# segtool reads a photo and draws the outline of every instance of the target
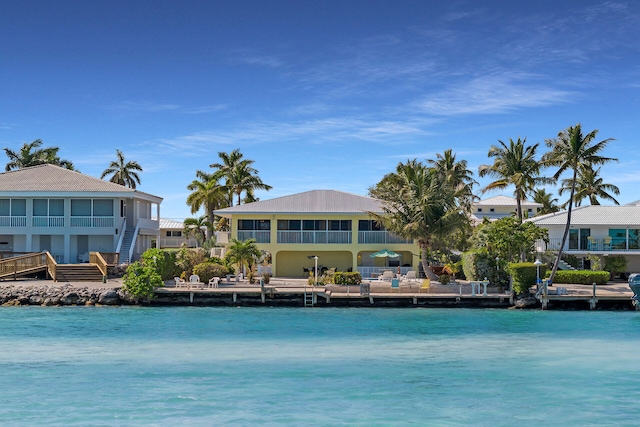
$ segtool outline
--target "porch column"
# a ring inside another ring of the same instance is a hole
[[[70,263],[70,234],[66,233],[64,235],[64,257],[63,262],[66,263]]]

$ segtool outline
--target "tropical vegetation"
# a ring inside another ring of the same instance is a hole
[[[73,162],[61,159],[58,155],[59,147],[47,147],[41,148],[43,144],[43,140],[37,139],[30,143],[25,143],[17,152],[9,148],[3,148],[9,160],[4,170],[8,171],[44,164],[52,164],[72,170],[74,170]]]
[[[116,160],[111,162],[107,168],[102,173],[100,178],[103,179],[107,176],[111,175],[110,181],[114,183],[134,189],[141,182],[138,172],[143,172],[143,170],[139,163],[135,161],[126,161],[123,153],[117,149],[116,152]]]

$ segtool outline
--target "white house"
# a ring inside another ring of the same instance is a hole
[[[585,261],[589,255],[600,255],[604,257],[612,255],[623,255],[627,260],[627,271],[632,272],[640,272],[640,207],[637,203],[623,206],[583,206],[572,209],[571,224],[568,238],[563,250],[568,254],[573,255]],[[539,249],[558,250],[560,245],[566,224],[567,212],[563,211],[533,218],[529,221],[549,230],[549,244]]]
[[[197,247],[197,241],[193,236],[189,237],[184,234],[184,222],[170,219],[160,219],[159,225],[160,229],[160,233],[159,248],[169,248],[192,247]]]
[[[89,251],[120,253],[120,262],[127,262],[138,258],[142,252],[151,246],[151,240],[159,238],[160,205],[162,198],[57,166],[46,164],[8,172],[0,173],[0,252],[29,252],[48,251],[61,263],[74,263],[87,261]]]
[[[505,217],[515,215],[517,208],[517,202],[515,198],[501,195],[478,201],[473,204],[472,220],[476,223],[482,222],[485,217],[491,220],[496,220]],[[521,206],[525,217],[532,217],[536,215],[543,206],[542,204],[526,200],[521,200]]]

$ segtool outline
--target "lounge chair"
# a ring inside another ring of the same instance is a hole
[[[390,292],[393,292],[394,289],[397,289],[399,293],[400,287],[400,280],[398,279],[391,279]]]
[[[208,285],[211,288],[218,288],[219,283],[220,279],[219,277],[214,277],[209,280]]]
[[[387,270],[383,272],[383,274],[378,276],[378,281],[390,281],[394,278],[394,274],[392,271],[388,270]]]
[[[417,279],[416,271],[412,270],[411,270],[406,273],[407,274],[403,277],[403,281],[410,281],[414,282],[418,280]]]
[[[430,286],[430,279],[426,278],[428,279],[423,279],[423,280],[420,285],[419,292],[420,293],[424,290],[427,292],[429,292]]]

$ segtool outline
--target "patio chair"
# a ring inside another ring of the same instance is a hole
[[[385,270],[382,274],[378,276],[378,281],[391,281],[394,277],[394,273],[391,271],[389,270]]]
[[[403,277],[403,281],[411,281],[413,282],[417,281],[416,271],[412,270],[411,270],[406,273],[407,274]]]
[[[390,292],[393,292],[394,289],[397,289],[399,293],[400,287],[400,280],[398,279],[391,279]]]
[[[189,285],[200,285],[200,279],[198,275],[194,274],[192,274],[189,279]]]
[[[210,279],[208,283],[208,287],[213,288],[218,288],[219,283],[220,279],[219,277],[214,277]]]
[[[186,286],[186,283],[179,277],[174,277],[175,285],[176,288],[183,287],[181,286]]]
[[[429,292],[430,286],[430,279],[426,278],[428,279],[423,279],[423,280],[420,285],[419,289],[419,293],[420,293],[424,290],[427,292]]]

